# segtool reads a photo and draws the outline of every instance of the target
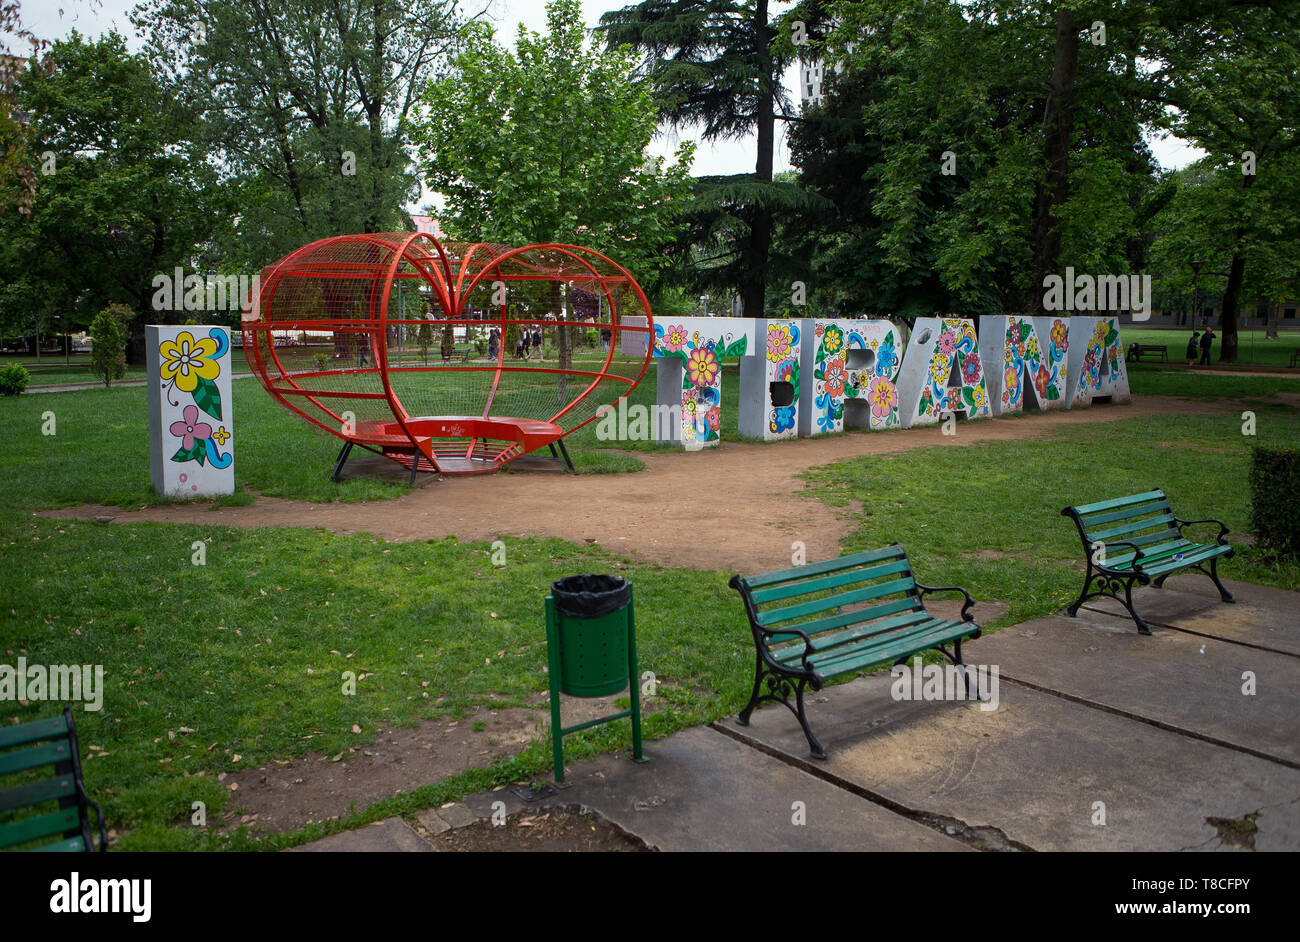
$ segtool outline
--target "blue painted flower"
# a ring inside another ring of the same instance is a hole
[[[774,433],[779,433],[793,428],[795,423],[795,418],[796,412],[793,406],[775,408],[771,415],[769,426],[770,430]]]

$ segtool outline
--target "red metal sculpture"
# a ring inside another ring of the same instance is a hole
[[[521,455],[546,446],[569,460],[561,438],[595,419],[600,408],[629,393],[643,377],[652,355],[653,322],[645,294],[629,272],[603,255],[579,246],[550,244],[516,248],[485,244],[443,244],[427,233],[341,235],[309,244],[262,270],[259,290],[242,315],[245,359],[271,395],[296,414],[345,441],[333,473],[337,479],[353,445],[383,454],[411,469],[412,483],[417,470],[454,474],[490,471]],[[548,345],[570,352],[566,362],[539,361]],[[628,332],[638,335],[625,345],[621,338]],[[623,326],[629,314],[636,326]]]

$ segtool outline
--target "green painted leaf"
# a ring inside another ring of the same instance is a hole
[[[216,383],[210,379],[199,378],[193,396],[196,405],[206,413],[219,420],[223,418],[220,394]]]

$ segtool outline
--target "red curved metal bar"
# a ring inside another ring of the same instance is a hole
[[[550,244],[513,248],[485,243],[443,243],[428,233],[339,235],[303,246],[263,269],[259,293],[247,301],[242,321],[246,358],[267,392],[290,411],[328,433],[387,455],[405,466],[451,473],[486,472],[582,428],[642,380],[652,357],[653,320],[648,299],[630,272],[603,254],[581,246]],[[609,347],[595,369],[590,360],[572,360],[563,367],[509,362],[505,339],[511,327],[528,331],[571,330],[609,330]],[[553,288],[524,288],[519,301],[477,306],[473,299],[489,279],[509,285],[551,284]],[[494,359],[474,360],[471,331],[500,329],[500,346]],[[647,334],[644,352],[631,357],[620,354],[622,331]],[[571,321],[553,300],[564,296],[568,284],[569,307],[596,311]],[[628,303],[646,318],[643,328],[622,325],[623,308]],[[472,347],[458,360],[455,345],[458,331]],[[443,362],[428,362],[436,331]],[[567,377],[581,380],[570,394]],[[413,296],[417,314],[407,312]],[[536,381],[553,376],[554,384]]]

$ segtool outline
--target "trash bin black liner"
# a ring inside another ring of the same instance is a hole
[[[605,616],[628,606],[631,600],[631,585],[624,579],[618,576],[585,574],[566,577],[552,583],[552,596],[558,611],[567,617],[590,619]]]

